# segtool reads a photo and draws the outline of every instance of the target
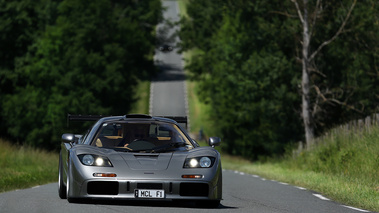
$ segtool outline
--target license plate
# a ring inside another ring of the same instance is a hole
[[[165,194],[164,190],[158,190],[142,189],[136,189],[135,192],[135,197],[138,198],[164,198]]]

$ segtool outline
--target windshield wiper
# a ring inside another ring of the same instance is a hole
[[[154,151],[154,153],[167,151],[171,151],[172,149],[176,149],[180,147],[185,147],[187,144],[184,142],[174,142],[172,143],[171,143],[160,146],[155,147],[149,150],[147,150],[145,151],[149,151],[153,153]]]
[[[149,149],[131,149],[126,147],[124,148],[119,148],[115,147],[111,149],[114,149],[115,151],[128,152],[145,152],[156,153],[161,152],[170,151],[174,149],[176,149],[180,147],[185,147],[187,144],[184,142],[174,142],[172,143],[166,144],[161,146],[157,146],[153,148]]]
[[[112,148],[116,151],[125,152],[151,152],[152,149],[135,149],[119,148]]]
[[[127,152],[131,152],[132,150],[124,148],[122,148],[112,147],[114,148],[110,148],[108,149],[112,149],[116,151]]]

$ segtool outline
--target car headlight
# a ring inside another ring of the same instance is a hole
[[[201,157],[187,158],[185,161],[183,168],[208,168],[212,167],[215,161],[215,159],[214,157],[210,157],[204,156],[205,157]]]
[[[82,164],[88,166],[98,166],[107,167],[111,167],[113,166],[109,159],[107,157],[90,154],[80,154],[82,155],[78,155],[78,157]]]

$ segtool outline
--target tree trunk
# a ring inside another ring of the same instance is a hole
[[[313,146],[314,136],[314,128],[311,110],[310,107],[310,89],[309,64],[309,51],[310,39],[308,19],[308,11],[307,6],[308,0],[303,0],[304,5],[303,32],[303,37],[302,54],[303,54],[302,61],[302,80],[301,84],[302,88],[302,115],[304,124],[306,144],[307,149]]]
[[[357,1],[358,0],[354,0],[343,22],[336,33],[332,38],[328,40],[323,42],[311,55],[310,50],[310,42],[312,34],[309,27],[308,8],[308,0],[303,0],[303,15],[297,0],[290,0],[294,3],[303,28],[302,51],[302,79],[301,83],[302,93],[302,112],[301,112],[304,124],[306,148],[309,149],[314,145],[314,127],[313,112],[311,108],[310,89],[313,85],[311,85],[310,78],[310,61],[314,60],[315,56],[321,51],[321,49],[336,39],[342,32],[348,20]],[[313,24],[312,28],[314,27],[322,0],[317,0],[313,20]],[[339,102],[342,106],[345,103]]]

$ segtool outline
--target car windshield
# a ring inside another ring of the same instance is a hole
[[[125,123],[117,122],[103,123],[97,135],[93,140],[91,145],[104,148],[111,148],[120,151],[147,152],[164,152],[182,149],[188,150],[193,148],[193,146],[187,137],[177,125],[168,123],[158,122],[150,123],[152,122],[129,122]]]

